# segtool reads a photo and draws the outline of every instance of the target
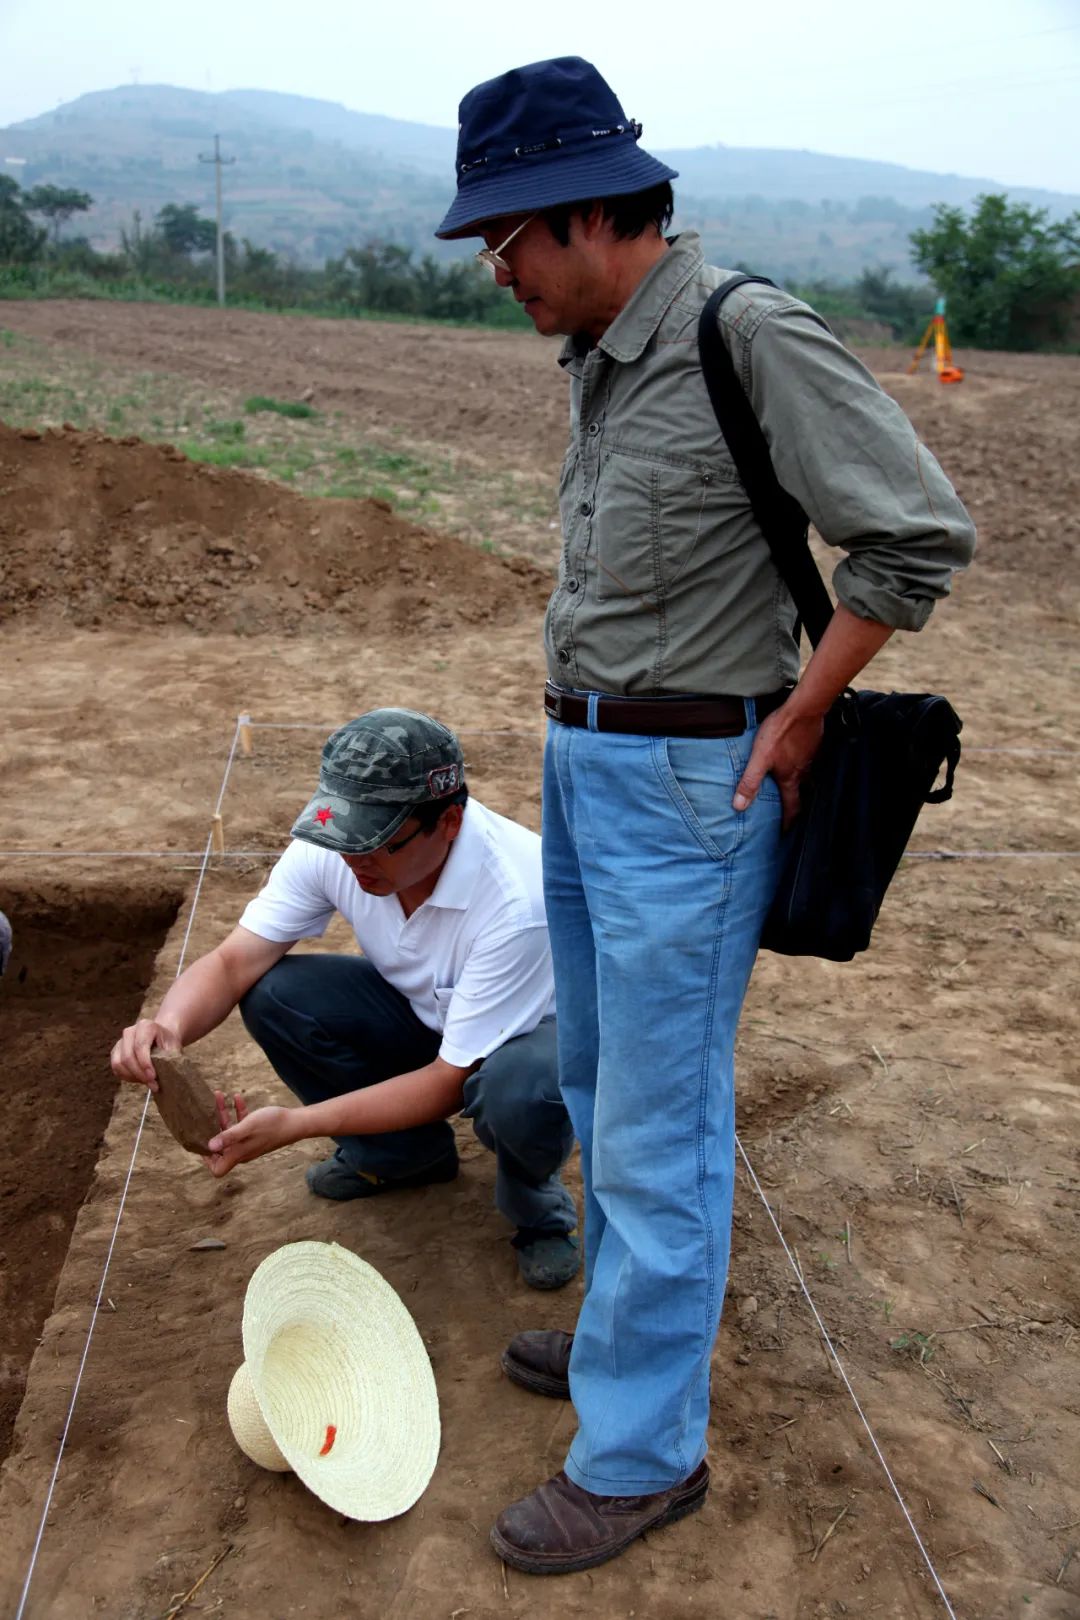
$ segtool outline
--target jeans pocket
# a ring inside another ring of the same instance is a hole
[[[671,800],[690,832],[713,861],[729,860],[736,853],[742,838],[745,816],[732,808],[732,800],[738,777],[726,739],[674,738],[654,738],[653,759],[659,776]]]
[[[734,737],[725,740],[733,771],[733,790],[743,775],[750,758],[757,732],[755,728]],[[763,801],[779,803],[781,797],[778,784],[772,775],[766,775],[763,779],[756,798]]]

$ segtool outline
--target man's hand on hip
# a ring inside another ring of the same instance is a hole
[[[837,606],[821,640],[787,702],[765,719],[758,731],[747,766],[736,789],[733,805],[737,812],[745,810],[754,799],[766,774],[771,774],[779,786],[783,807],[783,822],[785,829],[799,812],[799,784],[807,774],[822,741],[825,716],[831,706],[894,632],[890,627],[873,620],[861,618],[841,603]]]
[[[807,774],[822,740],[824,723],[819,714],[789,715],[786,704],[766,717],[758,729],[749,760],[736,789],[732,807],[737,811],[745,811],[754,800],[766,775],[771,774],[779,788],[783,809],[783,824],[785,829],[799,812],[799,785]]]

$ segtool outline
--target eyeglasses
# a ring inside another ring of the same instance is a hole
[[[425,830],[423,823],[405,837],[395,842],[388,842],[372,853],[378,853],[394,855],[401,850],[421,833]]]
[[[500,270],[508,274],[512,274],[511,267],[502,256],[505,250],[514,239],[538,215],[534,212],[527,217],[496,249],[485,247],[477,252],[476,257],[479,262],[485,265],[494,273]]]

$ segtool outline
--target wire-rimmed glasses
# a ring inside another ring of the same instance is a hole
[[[512,274],[511,268],[502,256],[503,252],[520,232],[538,215],[534,212],[515,228],[505,240],[496,248],[492,249],[485,246],[477,252],[476,257],[478,261],[489,268],[494,273],[500,270],[508,274]]]

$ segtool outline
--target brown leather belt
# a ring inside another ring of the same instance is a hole
[[[741,735],[746,729],[745,699],[733,696],[681,696],[642,698],[601,695],[596,704],[596,727],[599,731],[639,735],[714,738]],[[564,690],[549,681],[545,684],[544,707],[548,715],[562,724],[578,727],[588,727],[589,696]],[[790,694],[790,688],[783,688],[754,698],[758,722],[780,706]]]

